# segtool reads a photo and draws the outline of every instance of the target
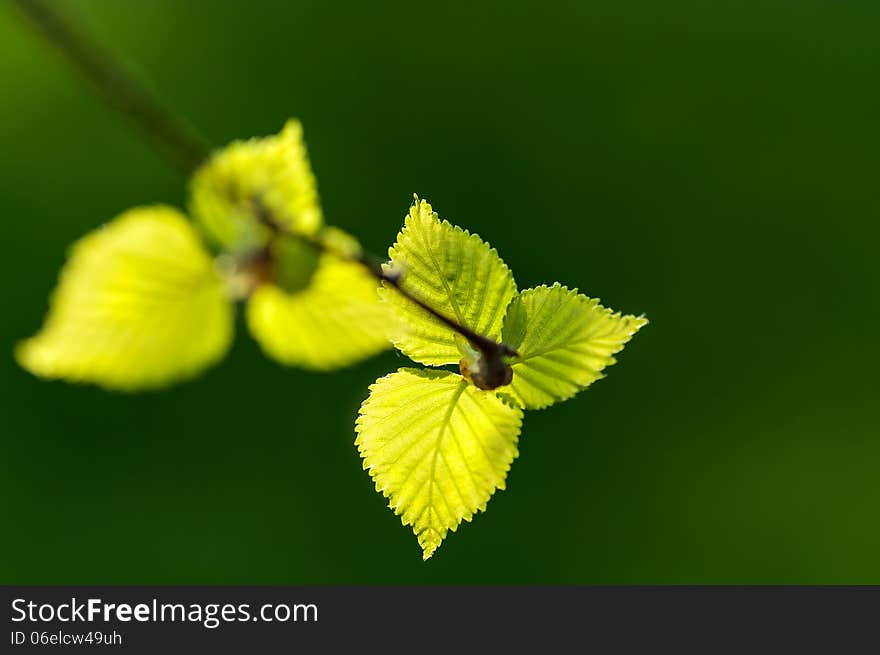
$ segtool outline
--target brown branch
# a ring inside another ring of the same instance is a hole
[[[86,81],[90,83],[105,102],[112,108],[127,118],[130,123],[143,132],[153,146],[157,146],[176,164],[189,173],[206,159],[210,151],[206,143],[195,134],[193,130],[168,109],[135,78],[133,74],[122,66],[117,57],[103,49],[72,20],[58,12],[58,3],[51,0],[12,0],[34,29],[59,50]]]
[[[379,259],[369,253],[362,251],[359,255],[350,258],[366,268],[378,281],[383,282],[392,287],[405,298],[418,306],[442,323],[465,338],[482,353],[487,356],[509,355],[513,356],[517,355],[516,351],[504,344],[476,332],[443,314],[406,290],[401,284],[403,275],[388,272]],[[340,254],[331,250],[320,239],[299,235],[292,235],[317,249],[340,256]]]
[[[442,323],[465,338],[487,358],[500,360],[505,356],[516,356],[518,353],[507,345],[480,334],[445,315],[421,299],[413,295],[401,285],[402,274],[389,272],[378,257],[362,250],[355,254],[341,253],[331,248],[322,240],[315,236],[290,231],[258,199],[252,199],[251,203],[255,216],[274,233],[281,234],[294,238],[321,252],[332,254],[338,257],[360,264],[379,281],[392,287],[405,298],[418,306]]]
[[[80,74],[90,83],[109,106],[123,115],[148,138],[149,142],[173,158],[175,163],[189,173],[203,163],[211,153],[207,144],[186,124],[161,103],[110,53],[99,46],[69,18],[59,13],[56,4],[50,0],[13,0],[35,29],[60,51]],[[256,201],[254,207],[256,215],[276,233],[284,233],[299,239],[322,252],[328,252],[361,264],[380,282],[385,283],[440,322],[462,336],[483,355],[490,379],[486,388],[493,388],[509,382],[509,369],[504,358],[518,354],[505,344],[480,334],[445,315],[404,288],[400,275],[388,272],[379,259],[367,253],[348,255],[336,252],[319,238],[289,232]]]

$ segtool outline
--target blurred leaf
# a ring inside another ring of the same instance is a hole
[[[377,489],[390,499],[390,506],[401,518],[404,525],[411,525],[427,560],[451,530],[455,531],[462,520],[470,521],[475,512],[485,510],[487,502],[496,489],[504,489],[506,475],[517,452],[516,444],[521,425],[522,411],[491,392],[481,391],[454,372],[403,368],[376,381],[370,388],[370,395],[362,405],[356,427],[356,444]]]
[[[226,354],[233,332],[233,307],[224,295],[223,285],[193,226],[180,212],[167,206],[133,208],[76,243],[61,273],[59,284],[51,299],[49,314],[40,333],[20,344],[15,355],[22,366],[37,376],[98,384],[109,389],[136,390],[158,387],[193,376]]]
[[[552,287],[542,286],[522,291],[512,302],[504,320],[503,341],[518,351],[520,357],[513,360],[513,379],[509,389],[525,409],[540,409],[571,397],[602,376],[602,370],[616,362],[612,355],[622,349],[636,331],[648,322],[646,318],[616,313],[601,306],[598,301],[556,283]]]
[[[417,200],[410,210],[396,242],[389,250],[390,270],[401,274],[400,286],[408,293],[426,303],[448,317],[480,334],[497,338],[500,334],[505,308],[516,293],[516,285],[512,274],[495,250],[477,236],[439,219],[429,203]],[[461,355],[455,339],[456,333],[386,283],[380,290],[380,295],[400,319],[392,336],[395,346],[414,361],[429,365],[457,364]]]
[[[195,173],[191,181],[191,212],[210,240],[224,250],[235,251],[249,250],[263,246],[270,236],[270,232],[259,213],[263,211],[277,224],[292,233],[314,234],[321,226],[323,221],[317,192],[316,181],[311,169],[302,135],[302,127],[298,121],[289,120],[279,135],[234,142],[220,150]]]
[[[272,281],[278,286],[289,293],[294,293],[302,290],[309,286],[319,265],[321,254],[317,248],[298,239],[290,236],[280,235],[271,242]]]
[[[343,260],[331,254],[322,254],[307,285],[296,292],[289,292],[274,284],[266,284],[258,288],[248,302],[247,319],[250,330],[267,355],[282,363],[311,369],[328,370],[349,365],[389,348],[388,333],[390,320],[387,307],[379,301],[377,293],[378,282],[361,264]]]
[[[320,231],[317,237],[323,245],[326,250],[342,258],[351,260],[358,259],[363,255],[363,251],[359,242],[354,237],[342,230],[334,226],[324,226]]]

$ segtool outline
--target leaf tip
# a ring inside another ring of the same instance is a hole
[[[18,341],[13,347],[12,355],[15,362],[23,369],[29,373],[42,377],[38,366],[36,365],[34,351],[34,344],[35,336]]]
[[[430,559],[442,542],[442,536],[438,534],[435,530],[429,528],[422,531],[418,536],[418,542],[422,549],[422,560],[426,561]]]

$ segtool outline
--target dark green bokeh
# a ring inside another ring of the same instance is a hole
[[[353,446],[353,421],[369,382],[406,362],[392,353],[338,374],[318,375],[283,368],[264,357],[242,328],[229,359],[198,380],[162,393],[130,396],[36,380],[13,364],[13,343],[37,330],[68,243],[132,204],[185,201],[185,180],[92,95],[55,53],[25,28],[7,2],[0,7],[0,173],[3,207],[0,480],[0,583],[576,582],[581,583],[880,583],[880,412],[877,404],[880,117],[878,3],[782,2],[521,3],[115,1],[65,2],[106,45],[123,54],[163,97],[216,143],[275,132],[290,115],[303,121],[327,217],[379,252],[393,240],[414,192],[430,200],[443,217],[479,233],[497,247],[523,287],[558,280],[653,321],[625,350],[608,378],[570,402],[526,416],[519,455],[504,491],[424,564],[415,539],[374,491]]]

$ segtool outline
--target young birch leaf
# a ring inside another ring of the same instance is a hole
[[[401,274],[400,286],[411,295],[425,302],[446,316],[480,334],[496,337],[500,334],[505,309],[517,291],[512,273],[492,248],[477,236],[439,219],[427,202],[417,200],[406,217],[404,226],[389,253],[391,270]],[[412,360],[428,365],[442,365],[456,363],[462,358],[455,339],[455,332],[399,293],[391,285],[385,284],[380,290],[381,299],[388,303],[400,320],[392,338],[395,346]]]
[[[225,296],[223,284],[191,223],[173,207],[156,206],[131,209],[103,227],[89,234],[75,244],[52,297],[48,315],[40,333],[18,345],[15,356],[24,368],[41,377],[93,383],[106,388],[131,391],[159,387],[191,376],[223,357],[233,335],[233,307]]]
[[[520,353],[519,357],[512,360],[513,379],[509,389],[524,409],[540,409],[569,398],[602,376],[602,370],[616,361],[613,357],[648,320],[644,318],[616,313],[599,305],[599,301],[557,284],[551,287],[543,286],[522,291],[511,303],[504,321],[502,340]]]
[[[355,442],[378,491],[390,499],[390,507],[401,516],[403,525],[411,525],[426,558],[430,557],[451,529],[455,531],[462,520],[470,521],[476,512],[484,510],[489,499],[496,489],[504,489],[506,474],[517,453],[517,441],[523,412],[494,393],[480,390],[453,372],[403,368],[376,381],[370,388],[370,395],[363,404],[356,424],[357,438]]]
[[[377,281],[362,265],[344,260],[328,253],[319,256],[316,266],[300,289],[285,289],[277,284],[264,284],[257,289],[248,302],[247,317],[249,329],[266,354],[282,363],[317,370],[329,370],[355,363],[390,347],[388,339],[389,319],[387,308],[378,301]]]
[[[258,212],[265,211],[277,224],[294,233],[313,234],[319,229],[323,221],[318,198],[316,182],[310,166],[299,121],[290,120],[279,135],[234,142],[218,152],[195,173],[191,181],[191,212],[210,240],[224,250],[239,251],[261,247],[270,237],[270,230],[263,222]]]

